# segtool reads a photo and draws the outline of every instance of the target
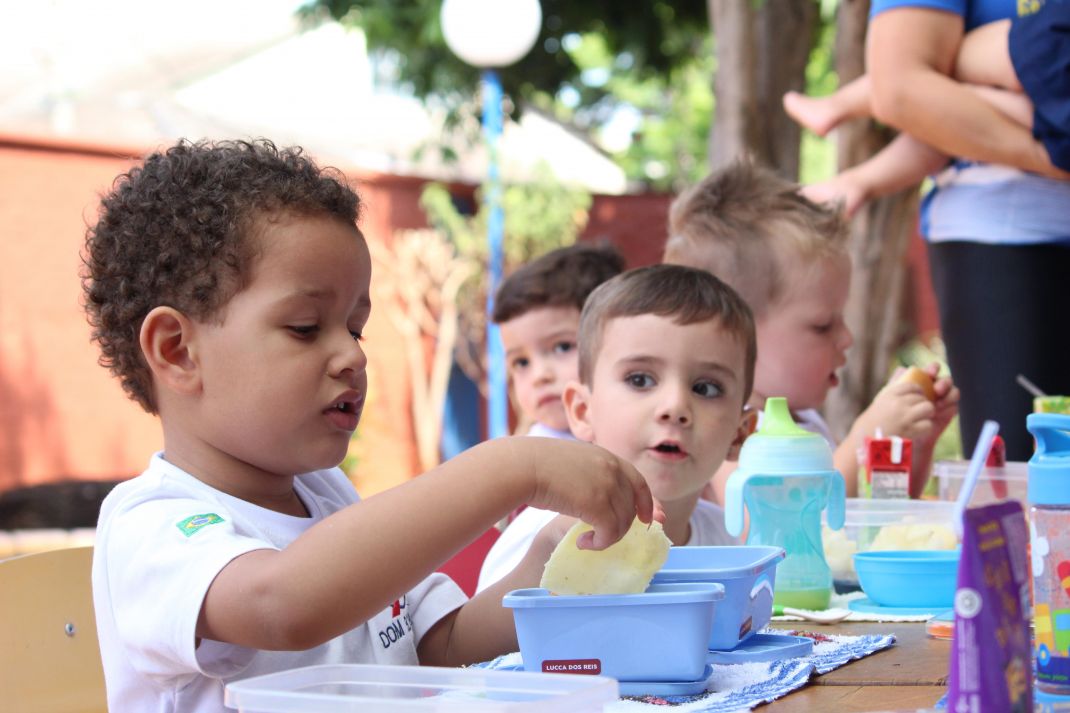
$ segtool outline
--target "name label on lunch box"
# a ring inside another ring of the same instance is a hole
[[[601,663],[599,659],[580,659],[578,660],[544,660],[542,663],[542,672],[547,673],[561,673],[578,674],[597,675],[601,673]]]

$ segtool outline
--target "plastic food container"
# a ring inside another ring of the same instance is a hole
[[[225,686],[225,705],[242,713],[350,713],[357,710],[363,713],[426,713],[433,711],[488,713],[512,713],[602,711],[604,705],[617,700],[619,688],[617,681],[601,676],[571,676],[488,670],[363,664],[311,666],[232,682]]]
[[[921,608],[926,607],[950,609],[954,603],[960,552],[956,550],[939,551],[873,551],[856,554],[854,560],[860,583],[867,597],[880,606]]]
[[[724,597],[724,586],[710,583],[653,584],[642,594],[557,596],[544,589],[517,589],[504,597],[503,606],[512,608],[525,670],[549,673],[602,674],[623,681],[694,681],[704,677],[708,635],[713,622],[716,603]]]
[[[785,558],[785,550],[779,547],[767,546],[684,546],[671,548],[666,563],[653,577],[653,583],[686,582],[720,583],[724,588],[724,598],[718,606],[708,645],[711,650],[730,650],[766,626],[771,617],[777,564]]]
[[[826,559],[837,583],[858,584],[853,557],[858,552],[889,550],[952,550],[959,544],[954,525],[954,503],[947,501],[848,498],[846,502],[844,527],[837,532],[823,526],[822,535]]]
[[[975,507],[1014,499],[1026,506],[1027,498],[1028,464],[1024,462],[1008,461],[1003,466],[997,467],[987,466],[982,469],[968,506]],[[940,500],[953,501],[957,498],[963,484],[969,461],[939,461],[934,465],[933,476],[937,483],[937,490]]]

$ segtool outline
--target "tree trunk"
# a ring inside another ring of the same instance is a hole
[[[850,248],[853,270],[846,320],[854,336],[854,342],[838,388],[831,393],[826,403],[825,415],[834,434],[842,439],[856,418],[886,381],[895,349],[902,343],[905,331],[905,251],[915,228],[918,191],[914,188],[870,203],[857,213],[850,226]],[[836,65],[841,85],[861,75],[864,70],[864,41],[870,0],[840,0],[837,12]],[[838,168],[842,170],[863,161],[887,144],[890,134],[870,121],[847,122],[838,129]]]
[[[714,79],[715,113],[709,144],[711,169],[716,169],[742,157],[748,157],[792,180],[798,179],[800,128],[783,110],[781,98],[788,89],[801,90],[805,84],[805,70],[813,43],[818,17],[818,4],[812,0],[767,0],[757,3],[746,0],[708,0],[708,9],[714,33],[717,68]]]

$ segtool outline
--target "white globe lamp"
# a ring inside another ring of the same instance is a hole
[[[451,51],[468,64],[479,68],[509,66],[528,53],[538,36],[541,26],[541,8],[538,0],[444,0],[441,10],[441,25],[446,42]]]

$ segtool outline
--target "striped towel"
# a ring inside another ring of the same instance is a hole
[[[643,697],[623,697],[616,704],[607,707],[605,711],[620,712],[655,710],[664,711],[666,705],[671,706],[680,713],[727,713],[731,711],[748,710],[760,704],[772,701],[806,684],[812,675],[826,673],[847,663],[893,645],[895,641],[894,635],[847,636],[815,634],[803,631],[789,632],[769,629],[770,633],[810,636],[815,639],[814,649],[810,656],[769,662],[726,665],[714,665],[705,693],[687,696]],[[522,660],[519,653],[512,653],[475,666],[500,670],[522,670]]]

